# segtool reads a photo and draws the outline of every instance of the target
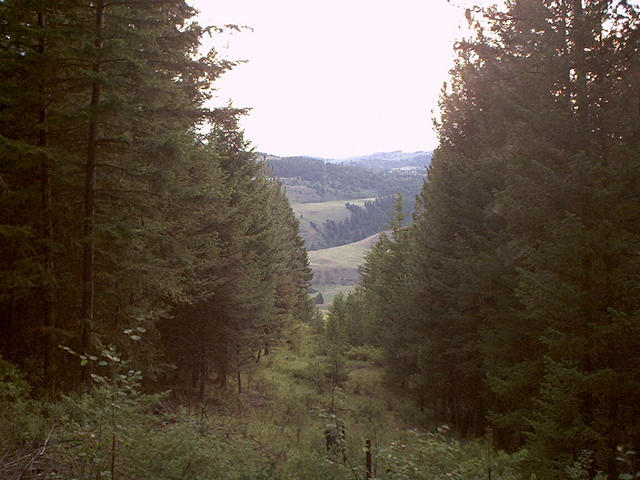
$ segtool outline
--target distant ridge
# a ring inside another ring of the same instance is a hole
[[[373,170],[380,171],[392,170],[407,167],[423,168],[428,167],[431,161],[433,151],[419,151],[413,152],[394,151],[390,152],[378,152],[370,154],[350,157],[342,159],[334,159],[308,155],[301,155],[284,157],[263,153],[256,153],[259,157],[264,158],[268,161],[280,158],[295,158],[317,160],[333,164],[342,164],[356,166]]]
[[[341,163],[345,164],[356,165],[375,170],[388,170],[406,167],[428,167],[430,163],[433,151],[424,151],[410,152],[394,151],[392,152],[379,152],[366,155],[350,157],[342,160],[325,160],[334,163]]]

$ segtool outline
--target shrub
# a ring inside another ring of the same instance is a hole
[[[324,393],[329,386],[328,375],[328,368],[326,362],[319,357],[317,361],[307,363],[303,369],[293,372],[293,377],[309,383],[315,387],[318,393]]]
[[[46,414],[50,406],[45,403],[29,399],[30,387],[18,367],[0,358],[0,478],[18,478],[23,477],[31,471],[36,469],[45,470],[44,463],[49,461],[47,447],[50,441],[46,431],[51,431],[47,424]]]
[[[383,366],[384,354],[382,349],[369,345],[359,345],[351,348],[347,351],[345,355],[348,360],[359,361],[363,361],[370,362],[377,366]]]

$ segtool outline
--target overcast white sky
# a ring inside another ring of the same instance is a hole
[[[229,0],[222,2],[207,0],[192,0],[192,4],[200,11],[199,22],[204,25],[238,24],[251,26],[253,30],[217,38],[217,46],[228,44],[222,53],[225,57],[249,60],[230,72],[218,84],[218,103],[224,104],[230,98],[236,107],[252,107],[252,112],[241,123],[256,150],[279,155],[302,154],[338,158],[383,151],[403,150],[410,151],[433,149],[437,143],[431,120],[442,84],[453,61],[453,41],[462,35],[465,22],[463,9],[452,6],[444,0]]]

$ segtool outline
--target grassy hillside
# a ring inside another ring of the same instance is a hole
[[[345,205],[347,200],[336,200],[332,201],[308,203],[292,203],[292,207],[300,223],[300,232],[306,243],[307,249],[314,250],[325,244],[322,233],[322,225],[328,220],[341,221],[347,219],[351,214]],[[371,197],[351,200],[347,202],[355,205],[362,206],[368,201],[376,200]]]
[[[345,206],[347,200],[336,200],[334,201],[312,203],[296,203],[292,204],[294,211],[299,218],[312,221],[317,224],[321,224],[330,219],[337,220],[343,220],[349,217],[350,213]],[[363,206],[366,201],[372,201],[376,198],[373,197],[359,199],[348,200],[349,203],[356,205]]]
[[[426,165],[431,155],[422,151],[409,154],[399,152],[388,152],[345,160],[344,164],[307,157],[279,157],[258,153],[258,157],[266,164],[269,172],[284,185],[287,196],[300,220],[300,230],[308,250],[316,250],[345,244],[362,239],[386,228],[398,193],[402,194],[405,200],[405,211],[410,217],[416,196],[424,184],[426,169],[414,165]],[[397,168],[412,164],[416,169],[404,171]],[[377,170],[362,167],[359,163],[376,165]],[[345,206],[346,201],[354,205],[349,211]]]
[[[365,253],[377,240],[380,234],[376,234],[362,240],[347,245],[309,252],[311,264],[328,266],[338,264],[344,266],[348,266],[356,268],[361,264]]]
[[[309,257],[314,276],[312,284],[315,289],[322,293],[325,301],[325,306],[330,303],[335,295],[340,292],[346,293],[352,289],[359,281],[358,267],[362,264],[365,252],[377,241],[379,233],[365,239],[347,245],[309,252]]]

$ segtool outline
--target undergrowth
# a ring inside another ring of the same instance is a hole
[[[94,385],[91,394],[73,394],[52,403],[31,399],[28,384],[16,368],[0,359],[0,479],[168,479],[256,479],[366,479],[365,440],[371,441],[372,479],[473,479],[516,480],[534,478],[520,473],[524,455],[494,452],[483,440],[461,443],[444,426],[430,432],[415,429],[416,425],[425,425],[420,412],[403,399],[389,393],[384,387],[376,350],[364,348],[350,352],[346,361],[347,378],[341,387],[330,384],[326,363],[310,330],[306,328],[293,349],[282,347],[263,358],[264,365],[245,378],[243,394],[212,388],[205,406],[181,402],[169,394],[142,394],[140,373],[129,369],[107,348],[101,362],[109,361],[110,367],[104,375],[93,375]],[[567,478],[584,478],[584,468],[579,465],[567,472]]]

